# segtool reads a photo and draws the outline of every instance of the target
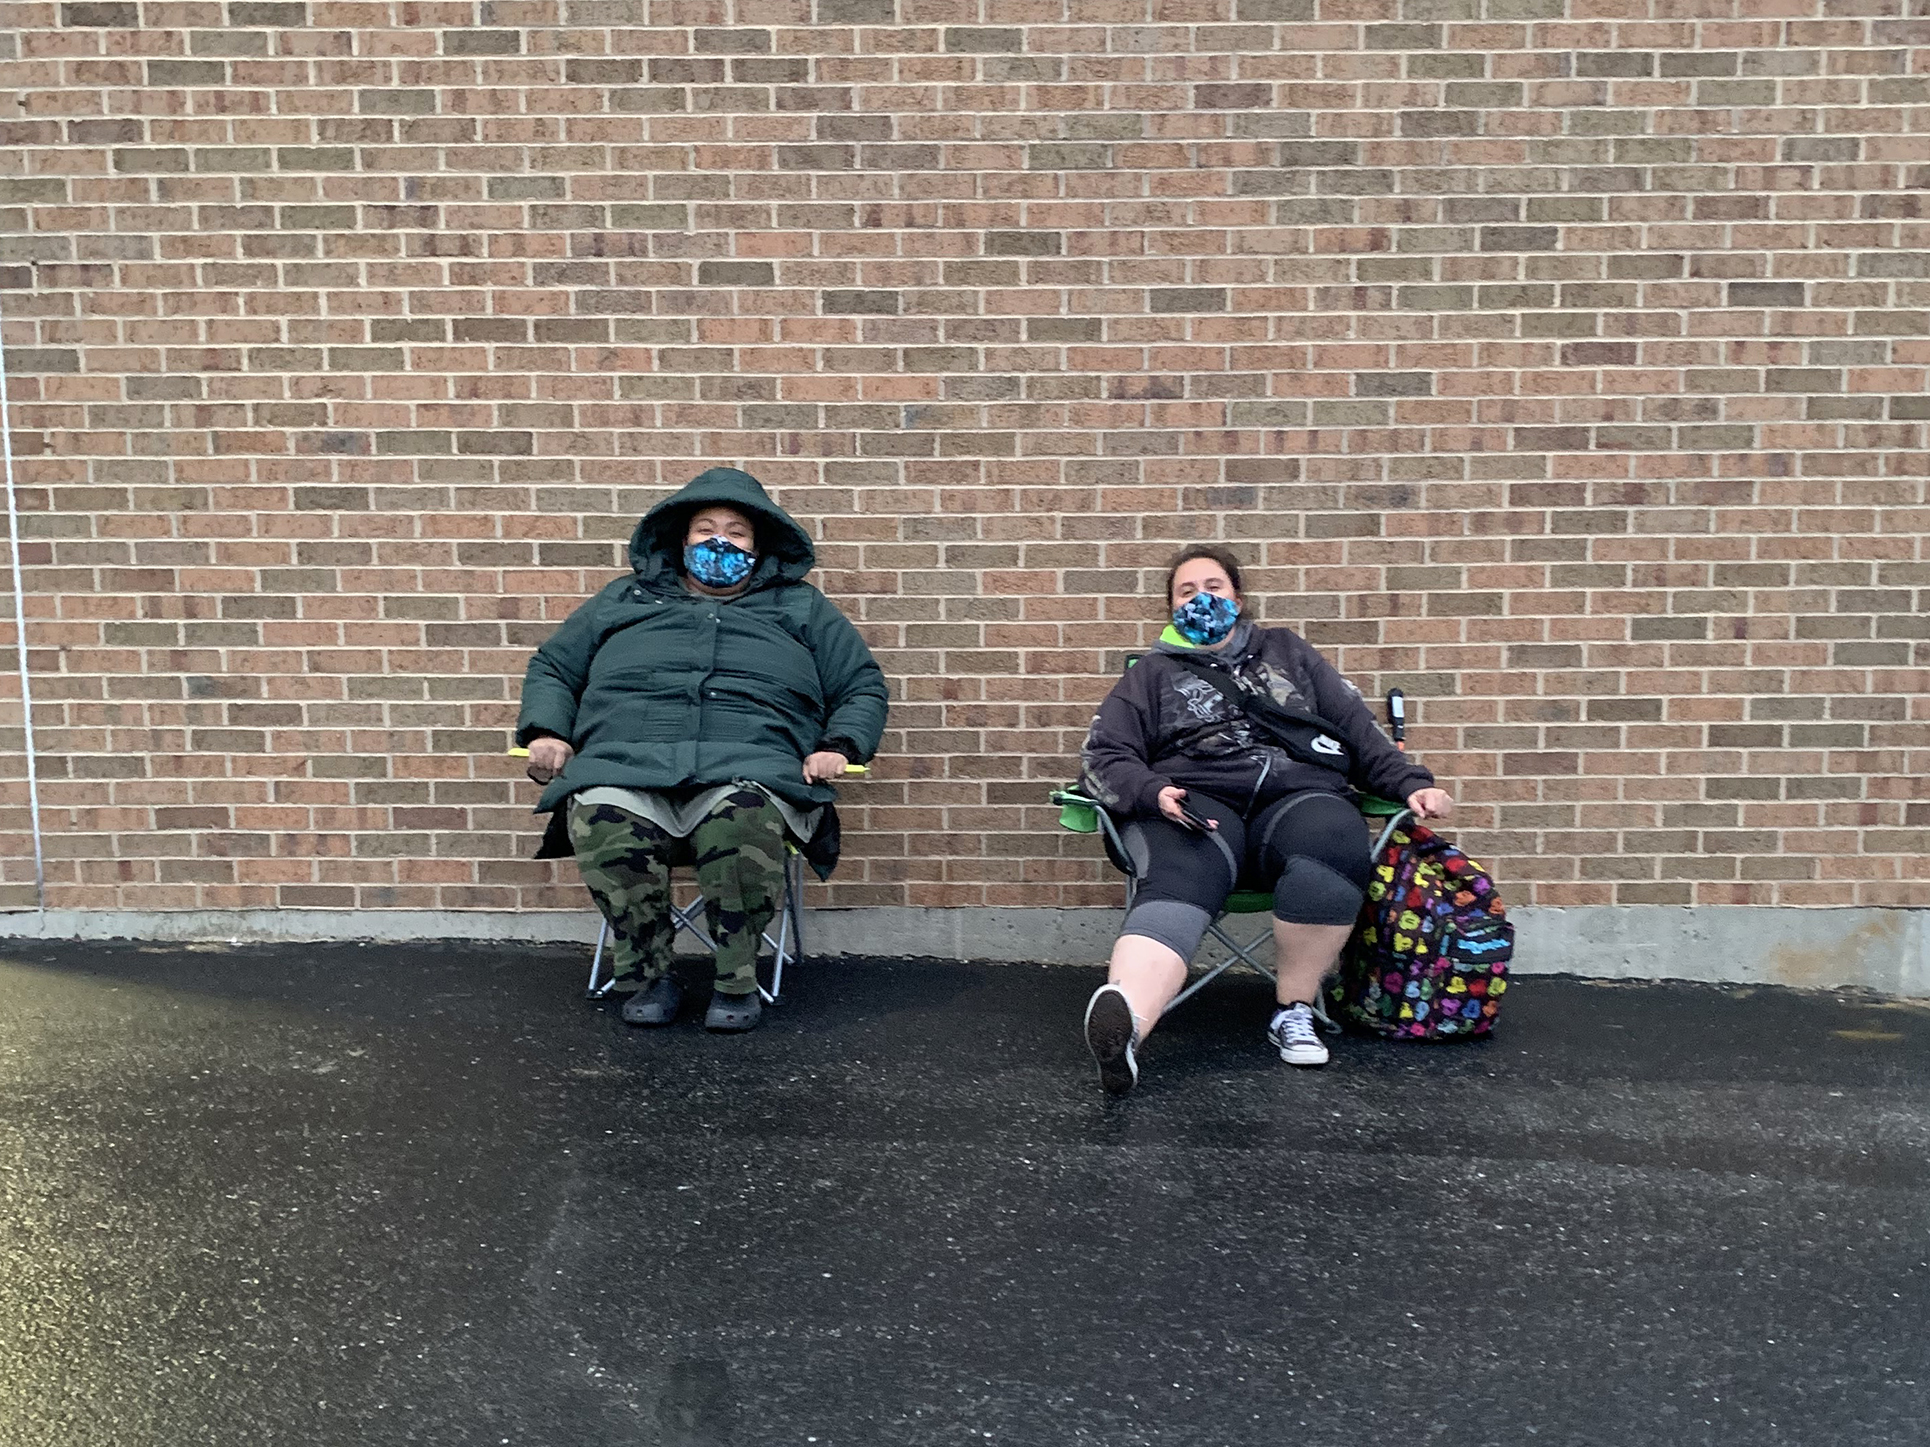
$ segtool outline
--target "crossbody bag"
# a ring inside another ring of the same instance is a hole
[[[1333,771],[1345,777],[1352,774],[1355,762],[1353,750],[1326,720],[1288,707],[1236,683],[1225,670],[1182,655],[1167,654],[1175,664],[1210,685],[1268,740],[1299,762]]]

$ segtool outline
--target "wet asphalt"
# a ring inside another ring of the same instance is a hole
[[[1923,1444],[1930,1432],[1930,1009],[1840,994],[1523,978],[1492,1041],[1430,1048],[1343,1039],[1327,1071],[1294,1072],[1262,1045],[1267,990],[1256,980],[1219,981],[1155,1037],[1142,1090],[1118,1103],[1097,1093],[1076,1028],[1096,971],[875,961],[810,962],[794,971],[789,1001],[748,1038],[632,1029],[579,995],[585,950],[495,945],[157,947],[35,943],[0,947],[0,1447],[179,1447],[183,1444],[531,1444],[535,1447],[925,1444],[1380,1444]]]

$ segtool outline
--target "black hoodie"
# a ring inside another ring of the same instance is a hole
[[[1312,790],[1344,794],[1349,786],[1398,802],[1436,782],[1430,772],[1400,753],[1379,729],[1360,694],[1305,640],[1286,628],[1260,628],[1242,620],[1224,649],[1210,651],[1191,647],[1172,633],[1122,676],[1098,708],[1082,751],[1084,787],[1119,817],[1155,816],[1159,790],[1170,785],[1203,792],[1248,815],[1288,793]],[[1350,746],[1354,763],[1349,775],[1300,761],[1258,735],[1250,720],[1219,692],[1176,659],[1179,655],[1234,674],[1284,707],[1322,719]]]

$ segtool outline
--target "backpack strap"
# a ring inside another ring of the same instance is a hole
[[[1228,670],[1216,668],[1197,659],[1177,654],[1167,654],[1174,664],[1206,682],[1273,743],[1299,762],[1339,773],[1344,777],[1351,775],[1355,762],[1352,748],[1331,724],[1317,716],[1289,708],[1236,683]]]

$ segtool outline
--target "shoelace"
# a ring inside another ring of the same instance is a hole
[[[1310,1008],[1301,1004],[1288,1010],[1278,1017],[1274,1029],[1286,1042],[1298,1044],[1319,1041]]]

